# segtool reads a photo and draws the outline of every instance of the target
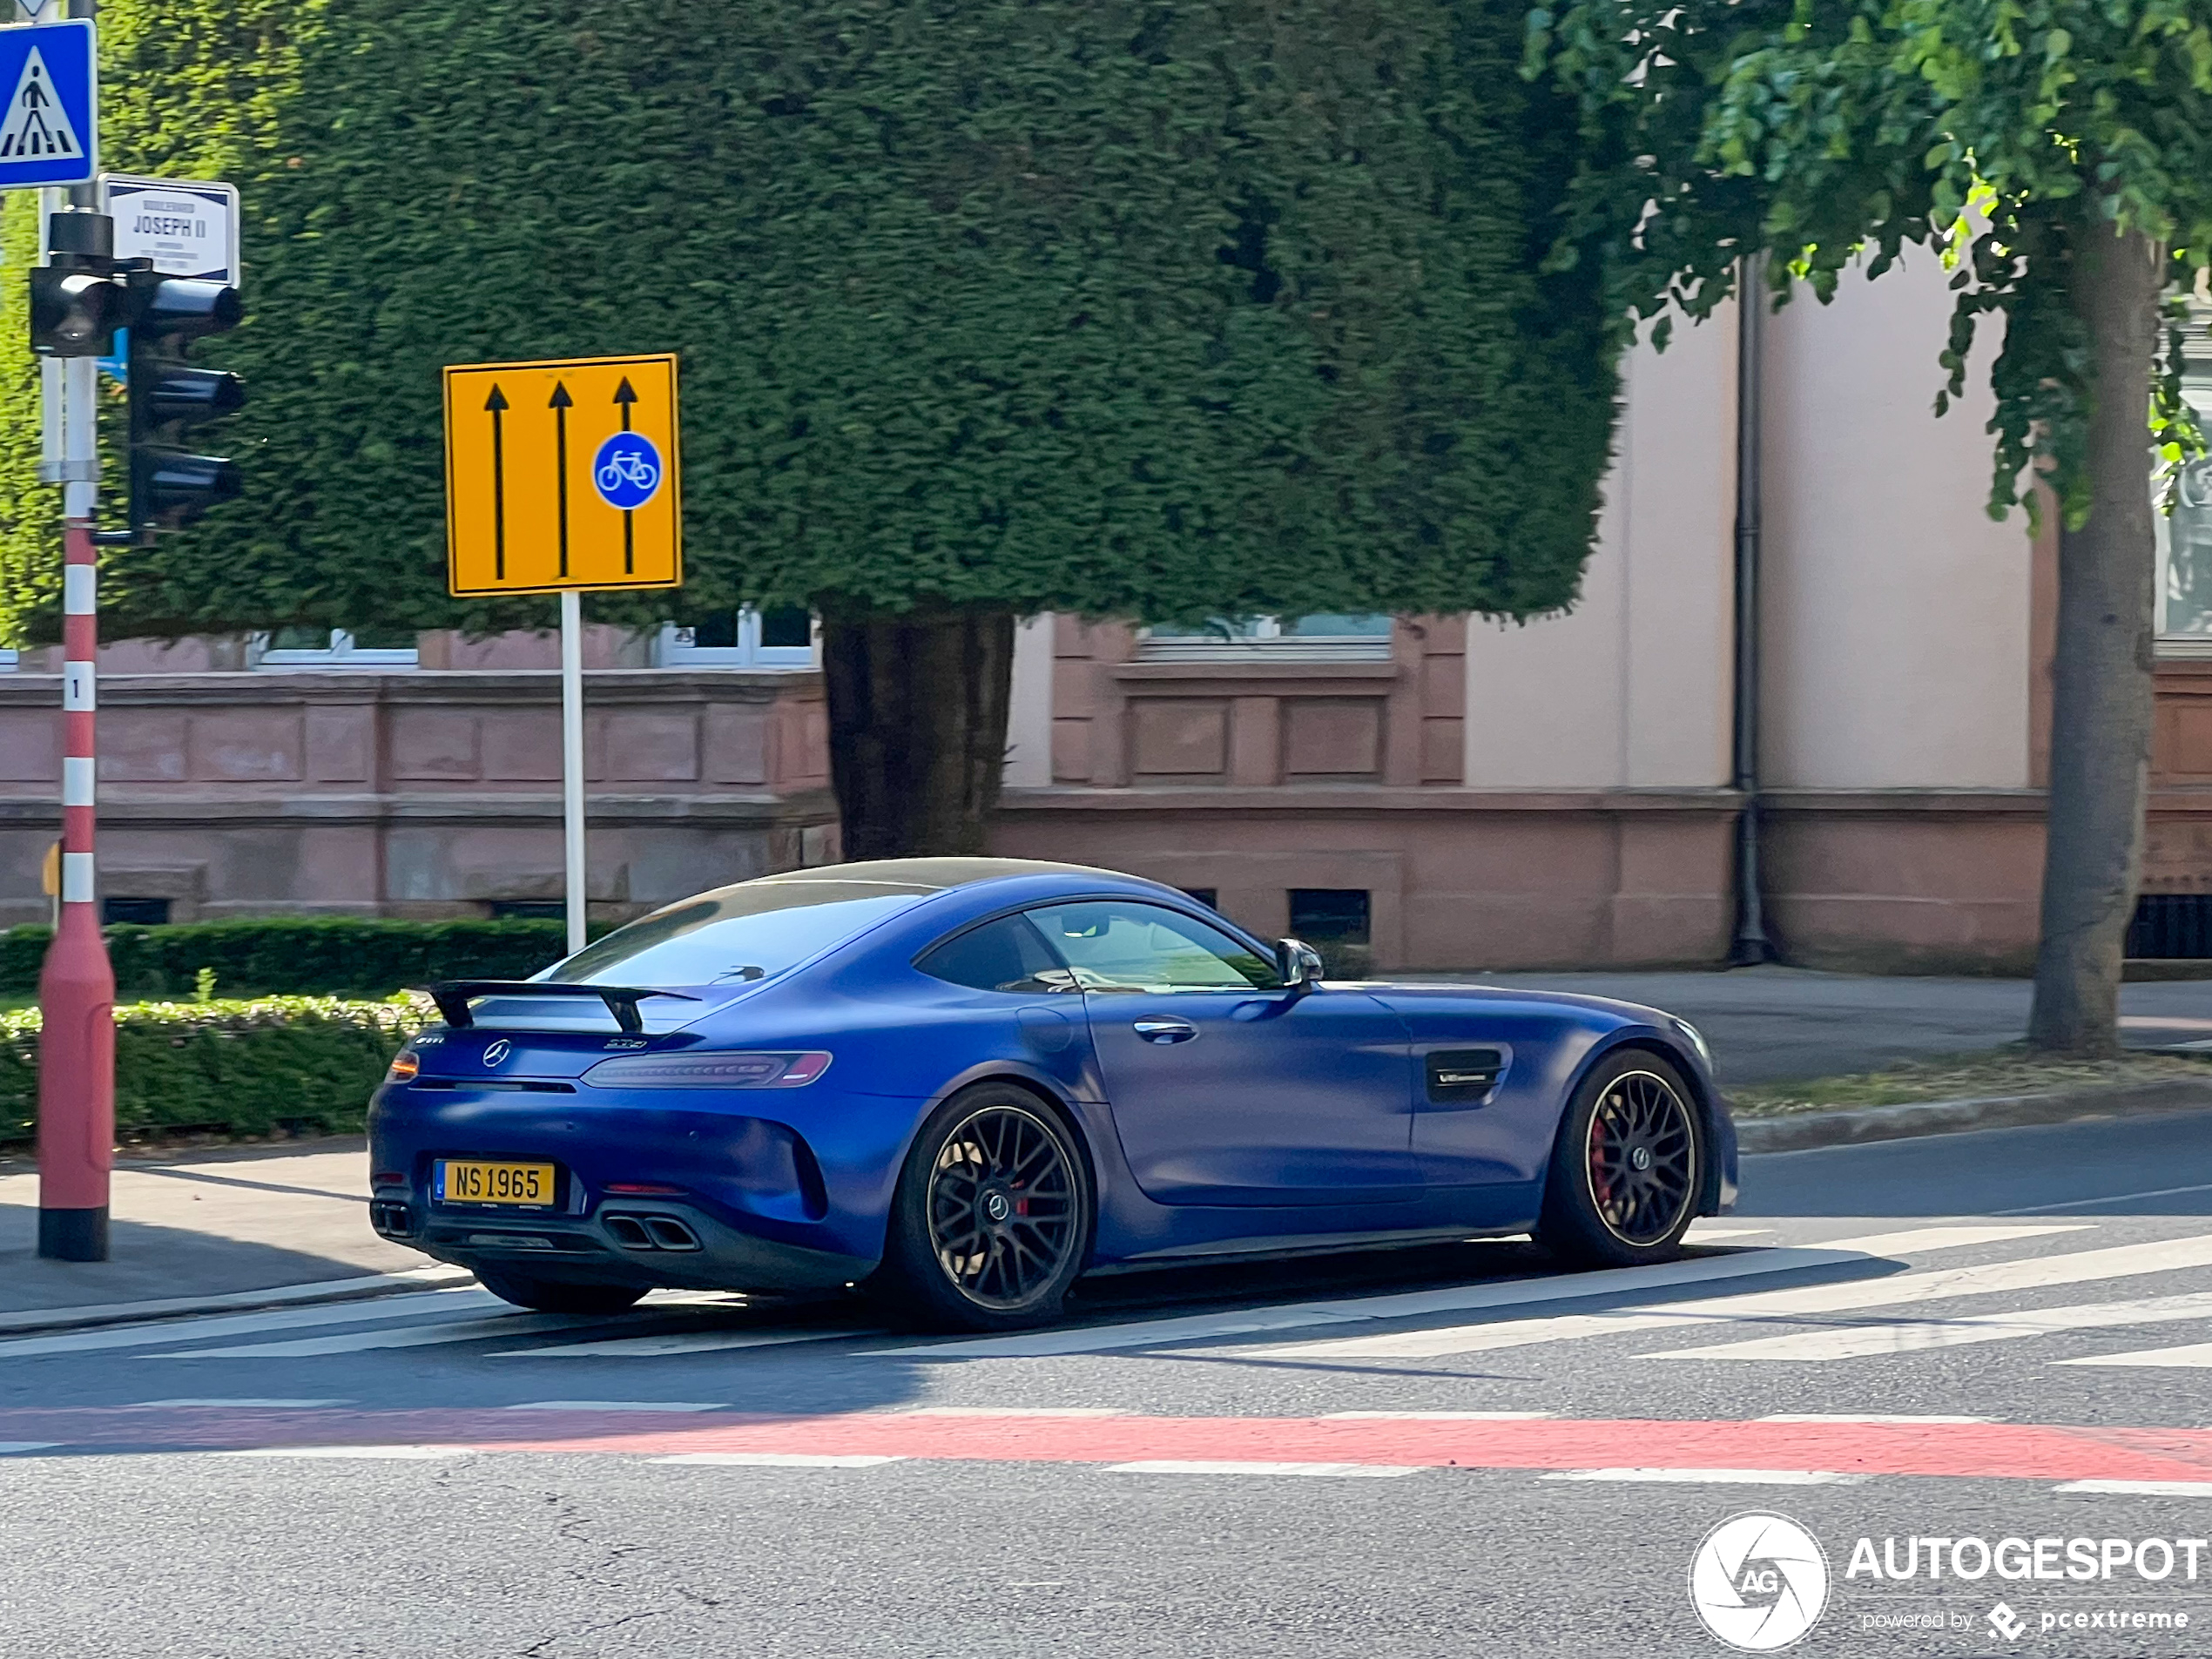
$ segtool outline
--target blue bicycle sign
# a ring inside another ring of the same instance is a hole
[[[664,471],[657,446],[648,437],[635,432],[621,432],[609,438],[599,448],[594,461],[593,482],[599,496],[610,506],[619,510],[633,510],[648,503],[660,489]]]

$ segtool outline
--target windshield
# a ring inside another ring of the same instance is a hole
[[[722,984],[733,987],[777,974],[918,902],[934,887],[876,882],[786,880],[742,884],[678,903],[625,926],[537,976],[556,982],[617,984],[665,988]]]

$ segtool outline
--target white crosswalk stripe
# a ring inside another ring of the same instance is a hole
[[[776,1332],[698,1332],[597,1340],[497,1352],[489,1357],[506,1359],[623,1359],[653,1358],[879,1336],[883,1333],[875,1330],[842,1331],[808,1330]]]
[[[384,1298],[379,1300],[277,1310],[246,1315],[228,1315],[154,1325],[108,1327],[63,1334],[0,1342],[0,1360],[64,1353],[103,1351],[338,1324],[361,1324],[419,1318],[427,1312],[455,1312],[506,1305],[488,1292],[469,1286]]]
[[[175,1359],[313,1357],[383,1349],[408,1348],[528,1334],[548,1330],[572,1330],[581,1322],[576,1316],[539,1314],[448,1322],[444,1324],[224,1347],[166,1352],[155,1357]]]
[[[2212,1318],[2212,1293],[2195,1293],[2135,1300],[1964,1315],[1950,1318],[1850,1326],[1640,1355],[1644,1359],[1764,1361],[1817,1361],[1888,1355],[2076,1331]]]
[[[1803,1321],[1823,1314],[1913,1305],[2003,1291],[2027,1291],[2212,1265],[2212,1234],[1792,1289],[1708,1298],[1593,1314],[1552,1316],[1269,1348],[1245,1356],[1341,1360],[1442,1357],[1588,1338],[1758,1320]]]
[[[2058,1360],[2056,1364],[2071,1366],[2186,1368],[2190,1369],[2212,1368],[2212,1342],[2113,1354],[2083,1356]]]

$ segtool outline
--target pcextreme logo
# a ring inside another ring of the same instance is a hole
[[[1827,1604],[1831,1573],[1824,1551],[1809,1530],[1791,1519],[1773,1514],[1755,1512],[1737,1515],[1712,1528],[1696,1551],[1689,1568],[1689,1587],[1691,1602],[1707,1629],[1724,1644],[1744,1652],[1772,1653],[1793,1644],[1814,1628]]]

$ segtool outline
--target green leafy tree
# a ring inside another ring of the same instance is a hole
[[[1574,169],[1571,104],[1518,75],[1522,14],[1494,0],[764,0],[675,8],[635,0],[105,0],[102,19],[111,161],[137,172],[236,178],[246,199],[246,324],[202,353],[249,379],[247,496],[192,532],[111,560],[103,592],[125,630],[166,634],[274,625],[543,626],[543,602],[461,605],[444,597],[439,372],[443,364],[671,349],[682,354],[688,586],[673,601],[685,620],[750,603],[809,604],[824,617],[835,775],[851,856],[979,848],[1003,754],[1013,620],[1043,608],[1160,620],[1256,612],[1474,610],[1521,617],[1570,604],[1590,539],[1616,383],[1592,281],[1541,271],[1550,217]],[[0,591],[21,631],[52,627],[52,561],[35,512],[13,524]],[[592,602],[605,619],[655,621],[672,602],[664,594]],[[14,453],[30,440],[22,388],[0,385]]]
[[[1527,71],[1577,96],[1587,151],[1555,263],[1603,270],[1615,317],[1654,318],[1672,307],[1702,316],[1729,294],[1743,256],[1767,251],[1777,304],[1803,280],[1824,301],[1855,260],[1878,278],[1910,243],[1939,250],[1957,268],[1946,400],[1962,390],[1978,320],[1993,315],[2004,327],[1989,374],[1997,401],[1993,515],[2049,486],[2060,515],[2059,613],[2042,929],[2029,1039],[2039,1047],[2086,1054],[2114,1049],[2122,948],[2140,876],[2151,731],[2155,528],[2147,473],[2154,444],[2175,459],[2198,442],[2179,387],[2178,300],[2203,272],[2212,239],[2212,5],[2191,0],[1591,0],[1531,14]]]

